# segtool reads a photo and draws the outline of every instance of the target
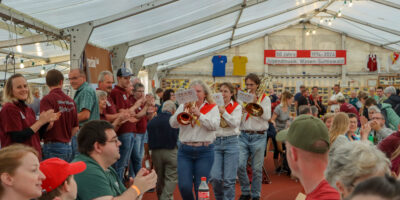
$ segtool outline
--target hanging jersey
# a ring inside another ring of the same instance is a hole
[[[222,55],[217,55],[212,58],[213,67],[213,71],[212,76],[217,77],[224,77],[225,75],[225,68],[227,61],[227,57]]]
[[[245,76],[246,74],[246,64],[248,61],[246,56],[234,56],[232,60],[233,64],[233,71],[232,75],[237,76]]]

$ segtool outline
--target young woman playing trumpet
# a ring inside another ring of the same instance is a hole
[[[214,162],[211,172],[211,178],[210,180],[213,186],[214,194],[216,200],[235,200],[235,187],[237,171],[239,159],[239,153],[238,136],[240,133],[239,129],[242,113],[242,108],[236,101],[234,94],[234,86],[230,83],[225,82],[225,83],[220,84],[220,91],[222,94],[225,106],[218,106],[221,117],[221,124],[216,133],[216,139],[214,143],[215,147]]]
[[[197,197],[198,188],[201,181],[201,177],[209,177],[210,172],[214,159],[214,148],[215,132],[220,124],[220,117],[218,109],[211,96],[210,90],[203,81],[192,81],[189,87],[196,91],[198,99],[195,103],[196,104],[188,109],[188,113],[195,122],[193,123],[183,123],[177,119],[188,105],[179,105],[178,109],[170,119],[170,125],[174,128],[179,128],[178,161],[178,184],[182,199],[189,200],[193,200],[195,199],[192,192],[193,186]],[[183,117],[182,119],[187,119],[189,118]]]

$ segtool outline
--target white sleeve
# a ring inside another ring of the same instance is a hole
[[[224,112],[222,116],[225,120],[229,126],[229,127],[234,128],[239,127],[240,125],[242,114],[242,107],[239,105],[237,105],[237,106],[231,114],[230,114],[226,111]]]
[[[264,112],[263,113],[261,116],[261,118],[267,121],[271,118],[271,103],[270,98],[266,96],[260,104],[261,104],[261,108],[262,107]]]
[[[215,105],[209,112],[204,115],[205,114],[201,114],[199,118],[200,124],[205,128],[210,131],[216,131],[220,124],[220,116],[219,111],[217,106]]]

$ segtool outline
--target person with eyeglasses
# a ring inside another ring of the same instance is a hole
[[[369,137],[372,142],[376,145],[377,144],[385,138],[395,132],[395,131],[391,129],[386,127],[385,123],[385,119],[381,112],[377,112],[373,114],[369,122],[367,122],[369,126],[366,127],[368,128],[364,131],[370,131]],[[365,122],[362,122],[362,124],[365,124]]]
[[[135,178],[130,180],[126,188],[119,178],[116,171],[111,167],[120,157],[119,148],[121,145],[113,126],[109,122],[100,120],[95,120],[87,123],[82,127],[78,136],[78,145],[80,153],[72,162],[76,162],[83,161],[87,166],[86,170],[81,173],[75,175],[74,177],[78,187],[78,192],[77,199],[82,200],[90,200],[95,199],[110,200],[116,197],[119,199],[138,199],[139,196],[152,188],[156,187],[157,176],[154,170],[150,171],[143,168],[139,171]]]
[[[266,97],[266,94],[256,94],[257,90],[261,83],[260,78],[255,74],[251,73],[246,76],[245,81],[246,87],[249,91],[249,93],[254,94],[254,98],[253,102],[259,102],[259,103],[263,110],[263,114],[260,116],[251,116],[247,111],[243,113],[243,116],[241,120],[239,140],[239,160],[238,175],[241,188],[241,193],[240,200],[259,200],[261,195],[262,175],[262,169],[264,161],[264,153],[266,146],[266,142],[267,136],[266,132],[269,127],[269,123],[268,122],[271,117],[271,103],[270,98]],[[251,183],[247,174],[247,163],[250,156],[251,160],[251,166],[253,175]]]

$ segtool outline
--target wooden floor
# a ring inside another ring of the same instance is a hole
[[[294,200],[298,193],[302,191],[303,189],[299,182],[294,181],[289,177],[285,175],[277,175],[273,173],[274,166],[272,160],[272,153],[269,153],[268,158],[265,159],[264,164],[267,170],[272,182],[271,184],[263,184],[262,186],[261,199],[266,200]],[[146,193],[143,198],[145,200],[157,200],[156,192],[151,193]],[[174,191],[174,200],[180,200],[182,199],[179,192],[178,187]],[[240,195],[240,186],[237,182],[236,187],[236,199],[238,199]],[[212,191],[212,187],[210,185],[210,193],[211,199],[215,199]]]

